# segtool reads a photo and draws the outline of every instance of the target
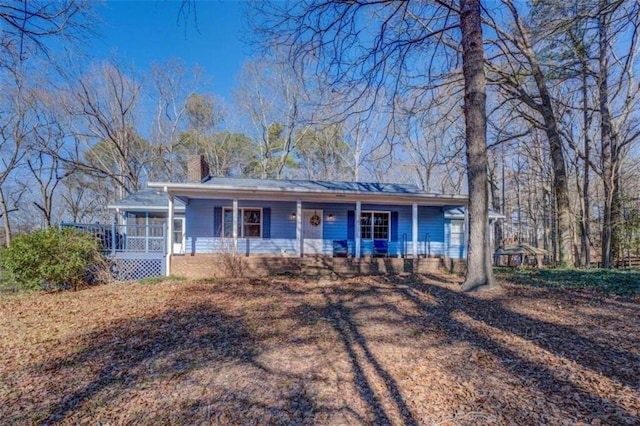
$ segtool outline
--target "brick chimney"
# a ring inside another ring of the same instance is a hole
[[[203,155],[189,155],[187,159],[187,183],[198,183],[202,182],[205,178],[209,177],[210,169],[208,163]]]

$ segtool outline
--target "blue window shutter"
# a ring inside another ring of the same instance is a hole
[[[270,239],[271,237],[271,209],[269,208],[263,208],[262,213],[263,214],[262,223],[263,230],[262,231],[262,237],[265,239]]]
[[[220,237],[222,232],[222,207],[218,206],[216,206],[213,211],[214,237]]]
[[[354,240],[355,238],[354,226],[355,224],[355,213],[352,209],[347,212],[347,239],[350,240]]]
[[[393,211],[392,213],[391,211],[391,241],[397,242],[398,240],[398,224],[399,220],[398,213],[397,211]]]

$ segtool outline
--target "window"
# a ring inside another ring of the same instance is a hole
[[[162,237],[164,234],[164,228],[166,221],[166,215],[162,213],[152,212],[126,212],[127,235],[132,236],[138,236],[140,237],[145,236],[148,231],[148,237]]]
[[[464,245],[464,220],[451,220],[451,234],[450,245]]]
[[[390,212],[363,211],[361,214],[361,238],[364,239],[389,240],[390,230]]]
[[[183,230],[183,219],[174,219],[174,223],[173,232],[174,233],[173,240],[174,244],[182,244]]]
[[[262,234],[262,210],[253,208],[238,208],[238,226],[237,233],[239,238],[261,238]],[[232,229],[233,225],[233,208],[224,208],[223,213],[223,237],[232,239],[233,235]]]

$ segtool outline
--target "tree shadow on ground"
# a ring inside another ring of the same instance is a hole
[[[119,321],[106,328],[82,337],[76,344],[81,348],[74,354],[36,366],[35,370],[51,381],[45,384],[50,396],[41,404],[35,403],[34,413],[23,412],[23,420],[38,418],[45,424],[71,420],[89,414],[92,407],[100,407],[116,417],[124,397],[133,391],[161,385],[163,382],[176,381],[188,387],[206,387],[208,383],[198,383],[190,375],[202,368],[231,366],[239,370],[251,369],[256,376],[269,376],[254,359],[261,349],[243,320],[228,315],[205,303],[188,306],[184,309],[172,309],[152,316]],[[201,394],[187,395],[183,398],[191,404],[180,403],[181,410],[156,414],[159,423],[190,421],[224,421],[237,422],[237,415],[256,421],[273,417],[294,423],[313,417],[313,401],[306,390],[303,382],[292,380],[267,399],[263,393],[257,401],[253,392],[234,389],[232,385],[209,398],[199,398]],[[152,421],[154,413],[143,411],[127,415],[127,421]],[[264,393],[275,390],[265,387]],[[167,388],[169,393],[176,389]]]
[[[608,423],[638,422],[638,416],[618,401],[589,391],[551,365],[530,356],[486,331],[486,327],[532,342],[541,349],[637,392],[638,380],[634,366],[640,365],[639,355],[585,336],[570,326],[546,322],[513,311],[502,305],[500,299],[486,300],[459,292],[451,281],[436,276],[437,280],[402,277],[380,277],[337,281],[293,282],[283,279],[239,281],[233,283],[195,284],[176,289],[177,302],[174,308],[140,317],[115,321],[96,331],[70,338],[64,345],[77,348],[76,352],[54,357],[34,367],[33,375],[43,380],[39,393],[31,392],[12,410],[14,423],[78,423],[95,413],[112,423],[215,423],[306,424],[343,419],[358,423],[414,425],[425,421],[408,396],[391,358],[375,345],[396,344],[395,335],[377,333],[378,327],[386,327],[398,333],[410,333],[415,326],[444,339],[445,350],[459,343],[492,356],[511,376],[526,379],[518,386],[536,388],[545,397],[544,406],[556,406],[561,412],[583,420],[606,414]],[[319,363],[340,363],[335,359],[346,360],[351,374],[340,376],[364,404],[364,410],[348,406],[346,397],[330,403],[317,401],[322,380]],[[319,356],[308,367],[296,365],[297,349],[315,345],[320,338],[333,347],[326,358]],[[272,364],[273,358],[260,357],[268,348],[273,356],[288,354],[291,364]],[[129,398],[137,398],[138,412],[120,413]],[[160,399],[154,409],[145,407],[141,394]],[[488,410],[501,405],[505,396],[495,396],[486,402]],[[522,414],[518,418],[534,424],[533,417]],[[475,372],[491,375],[491,370],[484,368]],[[49,397],[37,399],[44,388]],[[422,348],[419,338],[414,340],[415,348]],[[450,378],[465,372],[451,371]],[[318,337],[327,330],[330,337]],[[244,314],[250,305],[252,315]]]
[[[486,333],[460,321],[455,313],[462,313],[472,319],[490,327],[534,343],[540,348],[579,365],[584,369],[594,371],[634,391],[640,389],[637,368],[640,363],[638,354],[620,349],[579,334],[574,328],[564,325],[550,323],[521,314],[502,307],[498,301],[479,299],[449,288],[419,280],[410,279],[405,281],[405,286],[398,286],[399,291],[418,308],[419,316],[406,316],[406,320],[429,326],[435,323],[444,328],[452,341],[468,342],[477,348],[491,354],[507,369],[515,374],[525,378],[559,406],[570,411],[577,410],[587,417],[603,413],[611,414],[610,420],[625,424],[631,419],[640,420],[635,413],[630,412],[613,400],[596,395],[573,383],[569,378],[561,377],[554,368],[529,359],[508,346],[490,337]],[[437,303],[424,303],[420,296],[426,294],[435,298]],[[565,396],[572,402],[566,404]]]
[[[354,383],[362,399],[366,403],[373,414],[375,424],[382,425],[392,424],[390,417],[381,403],[380,398],[374,390],[364,371],[364,365],[367,364],[373,368],[378,379],[385,384],[388,396],[395,406],[404,424],[413,426],[418,424],[411,411],[407,405],[393,376],[384,369],[382,364],[373,354],[365,337],[359,330],[352,317],[352,313],[345,305],[341,299],[331,294],[326,288],[322,292],[326,302],[325,308],[318,313],[330,321],[333,328],[337,333],[350,361],[355,378]]]

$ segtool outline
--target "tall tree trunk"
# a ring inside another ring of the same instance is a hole
[[[0,188],[0,213],[2,214],[3,222],[3,227],[5,243],[5,247],[9,247],[11,242],[11,232],[9,216],[9,209],[8,209],[2,188]]]
[[[598,18],[599,52],[599,71],[598,76],[599,106],[601,121],[600,126],[602,174],[604,197],[604,212],[601,242],[602,254],[601,252],[602,268],[610,268],[614,266],[616,246],[616,230],[617,226],[616,205],[619,197],[617,183],[618,183],[616,166],[617,158],[617,145],[613,130],[612,120],[609,108],[608,79],[609,67],[608,58],[609,52],[608,43],[609,13],[607,12],[608,0],[601,0],[599,3],[601,12]]]
[[[500,194],[500,189],[498,186],[498,179],[496,175],[496,170],[498,166],[496,164],[491,170],[489,177],[489,184],[491,196],[491,206],[494,211],[502,213],[501,204],[502,202]],[[493,245],[490,249],[495,250],[502,244],[503,237],[502,226],[502,220],[496,220],[494,223],[494,238]]]
[[[510,9],[521,37],[516,43],[530,65],[532,75],[534,79],[540,100],[534,107],[541,115],[544,122],[544,128],[549,144],[550,154],[553,170],[553,195],[555,196],[557,216],[557,231],[559,255],[559,261],[562,266],[570,267],[574,265],[573,236],[571,224],[571,214],[566,167],[562,146],[562,142],[551,98],[546,83],[545,76],[541,68],[535,52],[531,44],[528,32],[520,18],[514,3],[510,2],[506,4]]]
[[[484,54],[481,24],[480,0],[460,0],[461,11],[460,20],[462,36],[463,62],[463,71],[465,83],[464,111],[466,126],[466,139],[467,173],[469,185],[469,203],[468,210],[469,234],[466,277],[462,287],[466,291],[471,291],[486,287],[493,287],[497,285],[494,279],[492,270],[489,244],[488,205],[488,163],[486,139],[486,79],[484,69]]]
[[[582,267],[588,268],[591,262],[590,255],[590,211],[589,190],[590,178],[589,180],[590,160],[590,142],[589,135],[590,119],[588,109],[587,74],[587,63],[582,59],[582,86],[583,116],[584,138],[584,166],[582,203],[581,226],[581,259]]]
[[[553,188],[556,200],[556,205],[558,221],[558,235],[559,261],[562,266],[568,267],[573,266],[573,250],[571,224],[571,213],[568,192],[568,186],[566,168],[561,139],[551,101],[543,75],[536,60],[535,66],[533,67],[534,75],[542,101],[542,113],[545,124],[545,130],[549,141],[550,151],[553,169]]]

